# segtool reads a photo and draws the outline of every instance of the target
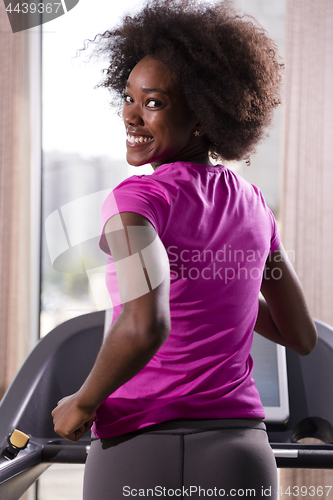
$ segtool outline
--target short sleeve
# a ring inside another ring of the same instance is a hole
[[[156,181],[150,179],[149,176],[141,175],[143,176],[133,176],[127,179],[113,189],[104,202],[102,206],[102,224],[103,228],[99,243],[100,248],[106,253],[110,254],[109,248],[104,233],[104,228],[107,221],[114,215],[124,212],[134,212],[147,218],[157,232],[160,237],[165,227],[169,211],[169,204],[166,194]]]
[[[272,232],[270,248],[270,254],[274,253],[277,250],[281,243],[281,238],[278,230],[276,221],[274,216],[270,209],[268,207],[268,211],[270,216],[272,228]]]

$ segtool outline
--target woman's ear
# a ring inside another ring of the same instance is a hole
[[[197,122],[192,132],[195,137],[199,137],[205,135],[206,133],[202,126],[201,126],[200,122]]]

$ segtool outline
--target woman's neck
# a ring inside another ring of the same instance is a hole
[[[179,161],[191,163],[195,163],[199,164],[212,166],[209,156],[207,144],[203,137],[198,140],[192,142],[185,148],[177,153],[174,157],[168,158],[162,161],[156,162],[151,164],[154,170],[155,170],[160,166],[167,163],[173,163]]]

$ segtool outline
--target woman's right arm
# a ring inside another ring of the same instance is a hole
[[[270,257],[266,262],[265,270],[261,288],[261,293],[265,299],[259,298],[259,308],[257,321],[255,327],[255,331],[261,335],[277,343],[285,346],[301,355],[307,355],[312,351],[317,342],[317,332],[304,295],[301,285],[284,249],[282,244]]]
[[[82,386],[75,394],[62,399],[52,413],[56,432],[70,441],[77,441],[91,426],[96,411],[100,403],[144,368],[167,339],[171,328],[169,299],[170,277],[169,261],[167,253],[154,228],[147,219],[137,213],[125,212],[110,218],[105,229],[105,235],[116,266],[120,294],[122,302],[122,311],[113,323],[105,339],[92,369]]]

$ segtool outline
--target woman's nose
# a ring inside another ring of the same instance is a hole
[[[138,108],[133,104],[129,106],[124,106],[123,111],[123,119],[126,125],[132,126],[136,126],[143,125],[144,121]]]

